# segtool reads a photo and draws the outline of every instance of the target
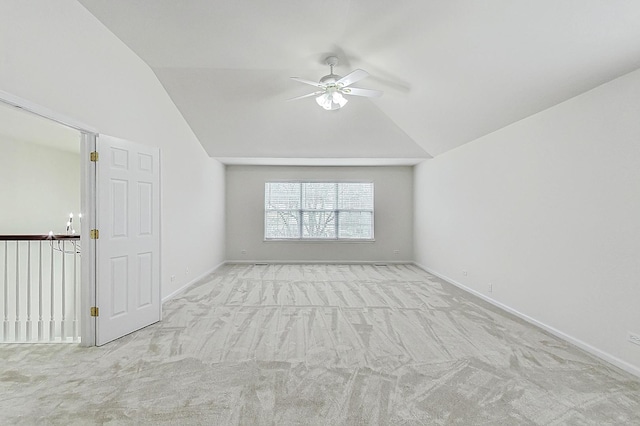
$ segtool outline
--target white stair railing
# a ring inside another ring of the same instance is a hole
[[[78,307],[80,299],[79,275],[80,257],[79,235],[14,235],[4,236],[0,235],[0,264],[3,290],[1,294],[3,325],[0,336],[0,343],[79,342],[79,328]],[[37,321],[33,321],[37,314]]]

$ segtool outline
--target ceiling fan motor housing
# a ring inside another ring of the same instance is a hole
[[[329,85],[333,83],[336,83],[341,77],[335,74],[330,74],[322,77],[319,81],[319,83]]]

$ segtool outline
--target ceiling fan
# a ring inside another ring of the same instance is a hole
[[[338,64],[338,58],[335,56],[330,56],[326,58],[325,63],[330,66],[330,74],[323,77],[317,82],[303,79],[296,77],[290,77],[294,80],[309,85],[315,86],[318,90],[312,93],[296,97],[288,100],[296,100],[315,96],[317,104],[326,110],[336,110],[341,108],[349,101],[342,95],[350,95],[368,97],[380,97],[383,93],[382,91],[352,87],[348,87],[370,75],[366,71],[359,69],[355,70],[343,77],[341,77],[333,73],[333,68]]]

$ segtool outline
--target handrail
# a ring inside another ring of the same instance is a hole
[[[0,241],[30,241],[53,240],[67,240],[80,239],[80,235],[67,235],[57,234],[51,235],[47,234],[45,235],[0,235]]]

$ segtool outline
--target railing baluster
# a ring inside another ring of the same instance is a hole
[[[80,327],[79,310],[81,280],[78,269],[81,265],[77,258],[80,256],[79,237],[70,235],[0,235],[0,251],[4,248],[4,256],[0,255],[0,269],[4,268],[0,278],[0,297],[4,296],[0,306],[3,311],[0,318],[3,323],[0,329],[0,342],[21,343],[40,341],[63,342],[78,342],[80,338],[79,331]],[[42,242],[50,242],[49,257],[49,292],[45,293],[46,279],[46,248]],[[48,338],[45,326],[45,317],[49,317]],[[32,241],[38,241],[37,253]],[[70,243],[69,246],[73,253],[67,251],[67,239]],[[73,254],[73,259],[67,259],[67,254]],[[15,242],[15,248],[9,242]],[[58,259],[58,251],[62,257]],[[35,275],[37,267],[37,279]]]
[[[9,242],[5,241],[4,246],[4,280],[3,284],[4,296],[4,307],[3,338],[4,342],[9,340],[9,327],[8,312],[9,308],[8,289],[8,243]]]
[[[38,306],[39,310],[38,315],[38,341],[43,341],[43,288],[42,259],[42,240],[39,243],[39,262],[38,270],[39,268],[38,287]]]
[[[54,282],[55,284],[54,275],[54,254],[53,241],[50,241],[50,252],[51,256],[50,261],[50,313],[49,336],[49,340],[52,341],[55,339],[55,335],[54,304],[55,295]]]
[[[73,249],[73,311],[73,337],[74,341],[78,341],[78,337],[77,320],[78,320],[77,313],[78,298],[77,279],[77,245],[76,240],[72,241]]]
[[[27,307],[26,330],[26,341],[31,341],[32,336],[32,332],[31,328],[32,324],[31,317],[31,259],[31,241],[27,241],[27,248],[28,251],[27,256]]]
[[[20,290],[19,271],[20,267],[19,260],[19,241],[16,241],[16,264],[15,281],[16,287],[15,302],[15,320],[14,341],[20,341],[20,327]]]
[[[65,264],[66,256],[66,251],[65,253],[66,245],[66,241],[62,240],[62,248],[61,252],[62,260],[61,290],[61,309],[62,313],[61,322],[61,340],[64,341],[66,340],[66,332],[65,328],[66,324],[66,262]]]

